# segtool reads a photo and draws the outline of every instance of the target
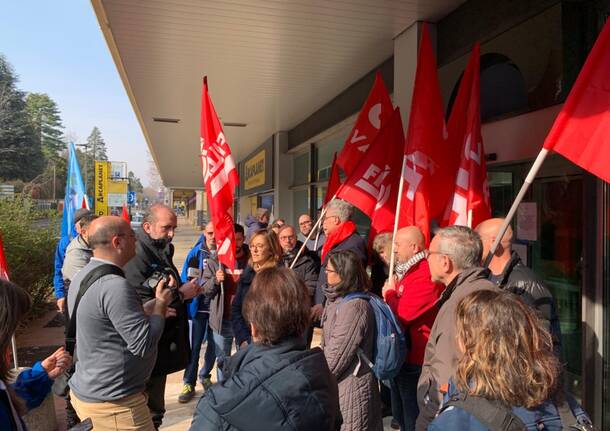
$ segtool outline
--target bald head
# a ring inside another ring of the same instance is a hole
[[[505,219],[501,218],[491,218],[480,223],[475,229],[481,238],[483,246],[483,259],[485,259],[498,235],[501,226]],[[494,259],[499,257],[510,258],[511,252],[511,245],[513,238],[513,230],[509,225],[499,245],[494,254]]]
[[[103,259],[108,260],[122,267],[135,255],[135,235],[128,222],[120,217],[112,216],[103,216],[93,220],[89,227],[89,244],[93,251],[93,256]]]
[[[398,263],[403,263],[409,260],[416,254],[424,250],[425,248],[425,237],[419,228],[415,226],[407,226],[409,227],[402,228],[398,230],[395,239],[395,255]]]

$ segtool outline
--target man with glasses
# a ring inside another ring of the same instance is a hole
[[[283,260],[284,266],[292,268],[296,274],[305,284],[312,301],[315,293],[319,274],[319,263],[310,250],[307,247],[294,263],[296,256],[302,245],[297,239],[295,229],[289,225],[283,225],[279,231],[279,239],[283,252]]]
[[[439,410],[443,396],[447,390],[449,379],[454,375],[461,352],[456,344],[455,321],[455,311],[460,300],[472,292],[480,290],[499,290],[487,278],[487,270],[480,267],[483,246],[479,235],[468,227],[460,226],[451,226],[438,230],[425,253],[430,270],[432,280],[444,284],[446,288],[437,302],[438,313],[430,334],[425,352],[421,375],[418,382],[417,395],[419,411],[415,429],[419,431],[425,431]]]
[[[190,361],[185,370],[183,381],[183,389],[178,398],[179,403],[185,403],[191,400],[195,393],[195,387],[197,375],[204,389],[211,386],[211,372],[214,366],[216,355],[212,329],[209,324],[210,310],[210,299],[205,297],[202,292],[191,301],[188,307],[188,314],[191,321],[191,345],[192,353]],[[203,285],[202,275],[209,258],[216,254],[216,241],[214,235],[214,224],[210,222],[204,227],[204,232],[186,257],[181,276],[183,284],[191,279]],[[204,365],[198,374],[200,353],[203,341],[207,342],[204,357]]]
[[[172,316],[168,317],[158,348],[157,360],[151,376],[147,384],[148,403],[155,428],[160,428],[165,411],[165,389],[167,375],[185,369],[190,360],[190,350],[187,308],[184,301],[195,297],[200,291],[200,285],[192,280],[181,284],[180,275],[173,262],[174,247],[171,243],[177,226],[177,216],[169,206],[156,204],[151,206],[144,216],[141,229],[137,230],[136,255],[125,267],[126,277],[130,284],[135,287],[143,303],[152,299],[155,293],[150,284],[161,274],[172,277],[169,286],[176,286],[170,307]]]
[[[334,199],[327,206],[327,210],[322,224],[322,228],[326,236],[326,239],[321,251],[321,268],[318,280],[311,316],[313,321],[320,320],[323,310],[323,305],[325,300],[324,291],[324,287],[327,283],[327,278],[325,270],[327,265],[328,255],[331,250],[344,250],[349,249],[353,251],[360,257],[363,267],[366,267],[368,263],[367,248],[364,241],[357,232],[355,223],[351,219],[353,214],[354,208],[351,204],[340,199]]]
[[[299,217],[298,221],[299,227],[300,232],[298,236],[298,240],[305,243],[307,248],[311,251],[319,255],[324,244],[325,240],[325,234],[320,227],[306,242],[307,237],[312,230],[314,224],[311,218],[308,214],[304,214]]]

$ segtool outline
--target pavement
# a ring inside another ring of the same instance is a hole
[[[24,329],[17,334],[17,342],[20,366],[29,366],[34,362],[47,356],[64,343],[64,329],[61,318],[55,310],[50,307],[49,311],[39,318],[32,322]],[[203,391],[202,387],[198,384],[196,395],[190,402],[182,404],[177,401],[182,388],[183,371],[168,375],[165,397],[166,401],[166,413],[161,429],[165,431],[180,431],[187,430],[190,426],[194,410]],[[175,248],[174,262],[180,271],[189,251],[197,240],[201,233],[189,224],[185,218],[179,218],[178,227],[173,240]],[[58,426],[57,431],[66,431],[65,402],[62,398],[54,397],[55,408]],[[320,345],[320,330],[315,330],[312,346]],[[388,417],[384,419],[384,429],[390,430]],[[213,369],[212,376],[213,383],[217,372]],[[203,365],[203,352],[201,353],[201,365]],[[202,350],[206,347],[204,343]]]

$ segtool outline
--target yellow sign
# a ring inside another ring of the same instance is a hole
[[[95,161],[95,215],[102,216],[108,215],[107,189],[108,187],[108,162],[102,161],[103,162]]]
[[[111,208],[121,207],[127,204],[128,182],[124,180],[116,180],[110,179],[107,184],[107,206]]]
[[[265,184],[265,148],[259,152],[259,153],[255,155],[246,162],[245,162],[243,171],[245,179],[244,188],[245,190],[249,190],[256,187],[261,186]]]

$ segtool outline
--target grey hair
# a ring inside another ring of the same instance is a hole
[[[162,209],[166,209],[170,211],[175,215],[175,214],[172,208],[164,204],[160,203],[152,204],[145,213],[142,220],[142,224],[145,223],[151,223],[149,224],[155,223],[157,216],[157,212]]]
[[[457,270],[464,270],[473,267],[480,266],[483,248],[480,235],[468,227],[455,225],[439,229],[436,234],[440,238],[439,245],[439,252],[450,257]]]
[[[327,211],[333,210],[336,212],[336,216],[340,219],[341,222],[345,222],[351,219],[352,215],[354,211],[354,207],[346,201],[339,199],[335,199],[327,204]]]

